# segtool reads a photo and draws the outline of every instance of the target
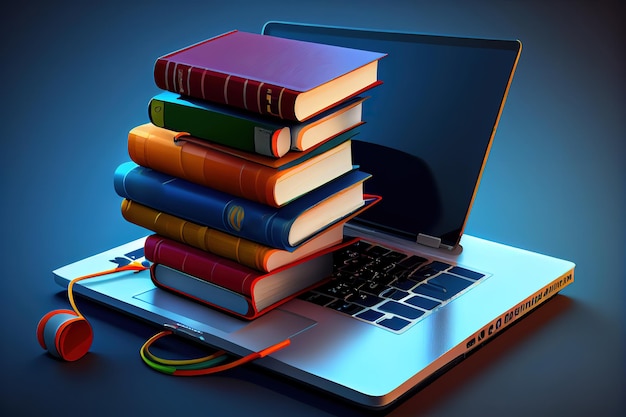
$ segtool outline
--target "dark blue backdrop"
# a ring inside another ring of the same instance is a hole
[[[624,320],[625,190],[625,86],[623,13],[619,13],[619,1],[578,2],[446,1],[317,1],[306,3],[287,1],[167,1],[135,2],[43,2],[23,2],[1,13],[1,112],[3,143],[0,157],[2,264],[0,290],[3,331],[0,353],[3,358],[0,412],[4,415],[165,415],[200,412],[210,415],[358,415],[360,411],[250,367],[209,378],[179,379],[156,374],[141,363],[137,350],[155,329],[89,303],[81,303],[96,332],[91,354],[78,363],[64,364],[51,359],[37,346],[35,324],[47,310],[67,306],[65,296],[51,279],[52,269],[142,235],[142,230],[125,222],[119,212],[119,199],[112,189],[112,172],[125,159],[127,130],[147,121],[147,100],[157,92],[151,73],[154,60],[162,54],[231,29],[259,31],[266,20],[283,20],[442,34],[522,39],[524,48],[468,228],[470,234],[576,261],[576,281],[562,295],[392,411],[390,415],[624,415]]]

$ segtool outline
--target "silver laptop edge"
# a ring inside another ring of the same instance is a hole
[[[487,262],[492,266],[493,276],[399,335],[305,301],[293,300],[252,322],[243,321],[158,289],[151,284],[148,271],[120,273],[115,277],[103,277],[75,286],[77,293],[160,326],[177,327],[179,335],[206,345],[226,349],[240,356],[262,349],[287,338],[291,339],[291,346],[254,363],[363,406],[376,408],[388,405],[499,333],[514,322],[540,305],[573,281],[574,263],[464,235],[462,242],[464,249],[459,255],[441,256],[442,251],[425,249],[416,253],[454,264],[474,268]],[[109,260],[142,247],[143,238],[95,257],[88,263],[78,262],[54,271],[56,282],[65,286],[72,277],[103,267],[110,267]],[[407,250],[406,242],[387,241],[389,247]],[[381,356],[385,358],[385,366],[372,368],[371,363]],[[529,264],[536,267],[536,275],[525,275]]]

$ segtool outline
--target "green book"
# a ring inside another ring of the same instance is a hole
[[[359,97],[348,100],[305,122],[295,122],[257,115],[251,112],[188,97],[165,91],[152,98],[149,103],[149,114],[151,122],[157,126],[178,132],[185,132],[197,138],[221,144],[245,151],[276,158],[283,157],[289,150],[304,151],[324,141],[363,123],[362,118],[362,104],[365,98]]]

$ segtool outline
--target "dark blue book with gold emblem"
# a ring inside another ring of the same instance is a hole
[[[133,162],[125,162],[117,168],[114,175],[114,185],[116,193],[124,198],[184,219],[272,247],[288,250],[292,250],[328,227],[352,215],[365,205],[366,199],[363,194],[363,183],[371,175],[355,169],[279,208],[262,204],[225,193],[138,165]]]

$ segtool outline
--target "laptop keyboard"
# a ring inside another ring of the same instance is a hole
[[[415,255],[410,255],[361,240],[335,253],[334,262],[334,272],[330,281],[304,294],[299,298],[343,313],[393,332],[401,333],[481,280],[487,276],[485,274],[435,260],[431,260]]]

